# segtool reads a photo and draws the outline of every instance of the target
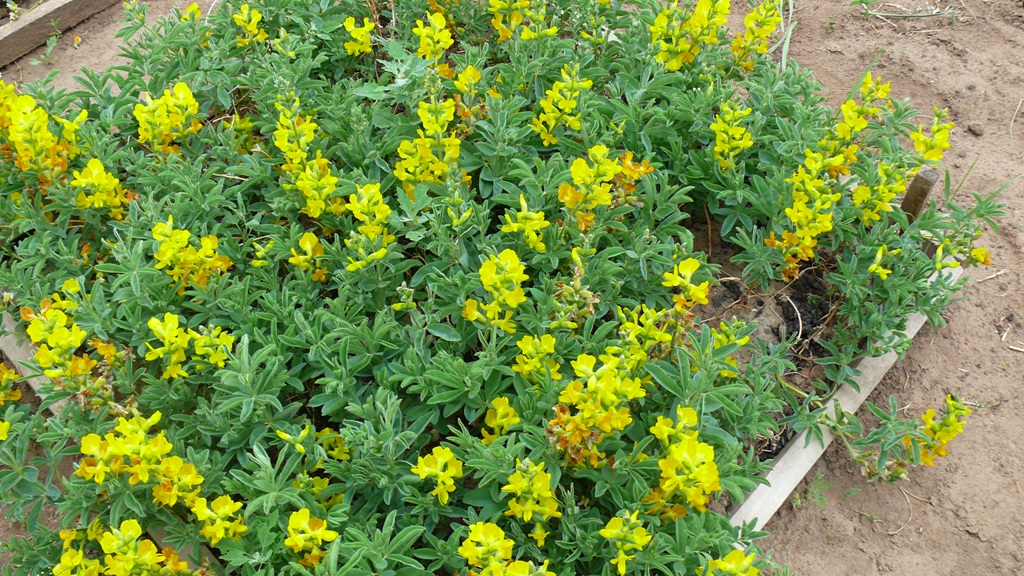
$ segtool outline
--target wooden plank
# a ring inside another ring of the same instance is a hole
[[[758,486],[742,503],[731,511],[730,520],[734,526],[741,527],[753,521],[755,530],[761,530],[774,515],[822,455],[834,439],[834,435],[828,427],[820,427],[824,443],[820,444],[813,439],[807,444],[809,433],[805,431],[793,438],[772,462],[772,467],[766,477],[768,484]],[[857,367],[861,374],[854,379],[858,385],[859,390],[845,383],[826,404],[826,414],[833,414],[837,403],[844,411],[852,413],[857,411],[898,358],[894,351],[884,355],[863,359]],[[912,339],[928,319],[922,314],[914,313],[907,317],[906,335]],[[945,273],[953,282],[963,273],[962,267],[948,269]]]
[[[16,335],[17,323],[15,318],[4,312],[0,321],[4,334],[0,336],[0,351],[14,364],[13,369],[23,376],[23,380],[30,386],[37,396],[44,398],[46,393],[41,392],[42,384],[46,381],[44,377],[38,376],[25,376],[28,370],[24,365],[33,363],[34,353],[30,345],[20,343]],[[67,400],[60,400],[49,405],[49,409],[55,416],[66,404]]]
[[[0,335],[0,352],[14,364],[13,368],[23,376],[22,380],[30,386],[37,396],[42,398],[46,396],[41,387],[47,380],[43,377],[36,376],[32,377],[25,376],[28,370],[25,364],[31,364],[34,357],[33,347],[27,339],[20,339],[16,336],[17,332],[17,322],[14,317],[4,312],[0,321],[4,334]],[[161,549],[167,546],[167,532],[161,527],[152,526],[147,528],[147,532],[150,537]],[[211,567],[220,568],[221,564],[216,556],[205,546],[200,546],[199,553]],[[67,400],[61,400],[50,405],[49,409],[53,415],[57,415],[66,404]],[[194,557],[194,550],[190,545],[177,550],[181,557],[190,559]]]
[[[5,66],[43,45],[54,32],[54,26],[63,32],[115,3],[119,0],[45,0],[42,4],[24,12],[17,20],[12,20],[0,27],[0,67]]]

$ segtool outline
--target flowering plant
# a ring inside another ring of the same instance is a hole
[[[988,252],[973,244],[1000,207],[981,195],[969,211],[948,198],[912,220],[893,203],[919,168],[942,158],[952,127],[940,110],[929,130],[908,124],[915,113],[869,73],[839,112],[823,107],[814,81],[794,64],[779,65],[768,54],[781,17],[777,0],[755,6],[738,34],[725,29],[729,0],[700,0],[669,9],[642,0],[633,12],[609,0],[528,0],[299,3],[269,0],[148,22],[145,6],[127,3],[125,65],[83,74],[75,92],[0,83],[0,275],[5,305],[36,349],[33,364],[0,368],[2,486],[10,514],[31,526],[31,539],[12,539],[13,573],[96,574],[604,574],[641,572],[757,575],[770,561],[753,542],[764,534],[731,525],[723,512],[764,479],[758,443],[784,425],[806,428],[821,420],[824,396],[854,373],[848,362],[867,344],[870,354],[907,348],[900,332],[905,312],[923,309],[934,322],[957,285],[936,270],[988,262]],[[818,280],[838,322],[830,332],[757,340],[754,324],[721,305],[728,286],[739,282],[739,309],[762,291],[802,277]],[[929,418],[903,435],[906,461],[931,463],[961,424],[955,409],[952,421]],[[796,382],[791,345],[821,345],[829,382]],[[15,368],[42,377],[41,402],[59,413],[50,419],[22,399]],[[694,230],[719,234],[733,253],[715,260],[695,242]],[[37,522],[45,505],[58,507],[60,527]],[[718,279],[726,266],[742,278]]]

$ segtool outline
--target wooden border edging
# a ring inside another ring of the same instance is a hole
[[[771,469],[766,477],[768,484],[760,485],[738,506],[731,511],[730,522],[738,528],[754,520],[754,530],[761,530],[774,515],[822,455],[835,436],[827,426],[819,426],[823,440],[822,444],[808,438],[809,434],[805,431],[793,438],[773,460]],[[856,366],[861,374],[853,379],[858,383],[859,391],[849,384],[844,384],[826,404],[826,414],[833,414],[836,403],[846,412],[855,413],[899,357],[891,351],[881,356],[865,358]],[[926,317],[918,313],[908,314],[905,334],[912,339],[927,321]],[[963,267],[950,268],[946,274],[952,282],[963,274]]]
[[[23,376],[22,381],[28,384],[38,396],[45,397],[41,392],[41,386],[45,381],[44,377],[24,375],[26,371],[25,364],[31,363],[33,356],[31,343],[22,344],[16,335],[17,323],[14,317],[4,311],[0,320],[0,352],[4,355],[14,364],[13,369]],[[146,529],[149,536],[161,549],[167,546],[167,533],[162,527],[152,526]],[[201,545],[199,550],[200,554],[211,567],[218,568],[222,567],[220,561],[210,550],[207,546]],[[62,399],[47,407],[55,417],[68,402]],[[191,546],[185,546],[177,550],[181,558],[190,558],[194,552]]]
[[[118,0],[46,0],[40,5],[25,11],[23,15],[0,27],[0,67],[8,65],[36,48],[45,44],[47,40],[54,32],[55,27],[62,32],[76,25],[95,14],[115,4]]]

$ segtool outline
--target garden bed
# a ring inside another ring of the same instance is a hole
[[[72,98],[30,87],[28,96],[2,85],[1,152],[8,175],[0,190],[0,281],[36,348],[31,359],[47,374],[40,393],[67,401],[58,423],[13,404],[5,416],[16,440],[0,447],[13,468],[28,442],[48,442],[80,462],[73,478],[44,492],[69,512],[61,537],[39,528],[37,549],[16,561],[117,566],[146,549],[152,570],[177,563],[140,534],[166,529],[178,550],[208,545],[229,570],[302,574],[306,568],[450,574],[470,569],[596,573],[648,565],[666,573],[754,569],[758,533],[737,529],[721,511],[764,482],[762,441],[785,437],[783,428],[823,436],[836,386],[856,385],[854,359],[909,347],[907,314],[918,310],[935,323],[958,283],[938,270],[988,260],[975,241],[983,220],[999,210],[990,198],[962,210],[947,185],[942,210],[904,211],[894,201],[947,148],[950,125],[938,110],[929,129],[908,124],[914,112],[869,74],[839,112],[821,108],[816,88],[802,71],[764,56],[780,7],[767,1],[732,43],[723,42],[726,2],[701,2],[681,10],[637,5],[644,18],[598,2],[587,19],[562,6],[557,27],[544,9],[453,4],[430,14],[404,4],[356,18],[366,6],[229,6],[204,21],[194,9],[148,27],[129,4],[129,65],[87,76]],[[871,433],[843,413],[840,432],[859,458],[889,477],[945,448],[928,423],[890,419]],[[782,321],[778,329],[754,326],[756,297]],[[19,487],[10,499],[23,509],[41,497]],[[705,252],[693,236],[703,216],[710,239]],[[921,243],[942,237],[933,255]],[[730,251],[710,249],[718,235]]]

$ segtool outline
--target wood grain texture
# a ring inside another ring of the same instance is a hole
[[[0,26],[0,67],[8,65],[38,47],[44,45],[54,31],[54,25],[62,32],[78,24],[93,15],[116,3],[119,0],[45,0],[42,4],[27,11],[19,18]]]

